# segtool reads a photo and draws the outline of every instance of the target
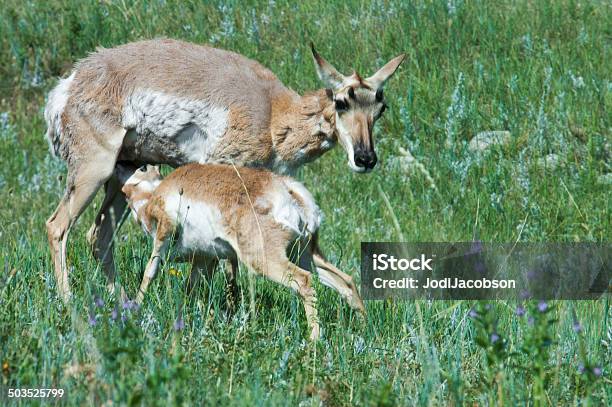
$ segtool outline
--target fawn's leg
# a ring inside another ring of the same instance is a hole
[[[318,244],[318,233],[315,233],[311,242],[311,247],[312,259],[315,265],[321,283],[337,291],[347,302],[350,306],[365,315],[365,307],[355,284],[351,276],[343,272],[326,260]]]
[[[251,268],[255,271],[269,279],[285,286],[291,289],[301,297],[310,331],[309,339],[315,341],[319,339],[320,335],[320,330],[317,313],[316,304],[316,294],[311,285],[311,281],[312,277],[311,273],[290,262],[286,257],[275,256],[273,254],[267,256],[265,265],[256,261],[252,262],[248,259],[244,259]]]
[[[145,294],[152,279],[155,277],[160,265],[162,256],[164,256],[167,244],[165,239],[160,238],[156,235],[155,239],[152,253],[146,267],[136,300],[138,304],[142,303]]]
[[[238,304],[238,288],[236,280],[239,268],[238,263],[237,257],[233,256],[229,261],[231,266],[225,268],[226,284],[226,288],[225,292],[229,315],[233,315],[235,313],[237,302]]]
[[[195,288],[199,282],[202,275],[205,275],[206,280],[210,282],[213,276],[215,270],[219,264],[219,260],[215,258],[194,258],[192,262],[192,269],[188,279],[186,292],[187,296],[191,296]]]

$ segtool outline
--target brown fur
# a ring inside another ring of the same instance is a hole
[[[159,172],[150,166],[135,173],[127,182],[123,189],[133,209],[134,202],[146,202],[138,211],[137,218],[154,237],[154,248],[142,281],[137,301],[142,302],[145,293],[159,266],[159,258],[163,256],[171,237],[179,239],[186,227],[192,227],[182,217],[170,216],[165,210],[165,201],[179,194],[190,202],[200,202],[217,209],[222,215],[224,235],[236,254],[228,255],[233,264],[228,278],[230,299],[234,302],[236,290],[235,281],[237,258],[243,261],[251,271],[292,289],[302,298],[309,326],[311,339],[317,339],[319,335],[316,306],[316,295],[311,285],[311,264],[313,260],[318,269],[349,304],[361,312],[365,311],[361,298],[351,277],[343,273],[325,260],[318,246],[317,233],[306,239],[278,222],[269,212],[269,208],[260,206],[260,198],[278,188],[284,188],[302,208],[306,208],[305,199],[285,184],[282,177],[262,169],[242,168],[216,164],[189,164],[174,171],[151,192],[147,189],[150,184],[142,185],[147,181],[160,180]],[[177,258],[183,261],[197,260],[189,280],[190,288],[201,271],[198,262],[204,264],[210,274],[218,262],[220,254],[212,257],[203,249]],[[305,246],[298,256],[300,266],[290,263],[286,253],[298,240]],[[190,229],[189,235],[199,232],[207,232]]]
[[[193,100],[205,101],[229,112],[227,127],[209,159],[213,162],[231,162],[236,165],[264,167],[280,172],[292,172],[302,165],[319,157],[335,144],[338,138],[336,113],[331,98],[322,90],[302,97],[282,84],[272,72],[257,62],[232,52],[170,39],[160,39],[132,43],[109,49],[101,48],[75,64],[73,81],[69,84],[67,101],[59,117],[59,131],[49,122],[48,136],[56,153],[66,160],[68,168],[66,193],[46,225],[59,292],[66,302],[70,297],[66,259],[66,248],[69,230],[105,182],[107,196],[88,234],[95,256],[102,261],[110,289],[115,289],[111,244],[114,231],[125,207],[124,199],[112,185],[111,175],[118,159],[139,163],[164,163],[174,166],[185,164],[174,155],[174,147],[148,158],[139,157],[138,152],[127,135],[134,129],[122,128],[122,112],[127,99],[136,90],[148,90]],[[365,82],[357,75],[345,78],[319,56],[317,63],[319,73],[329,70],[341,81],[346,80],[366,92],[367,85],[373,89],[382,84],[395,70],[401,61],[398,56]],[[350,135],[357,142],[367,132]],[[333,90],[339,95],[343,89],[338,87]],[[375,113],[368,104],[370,118]]]

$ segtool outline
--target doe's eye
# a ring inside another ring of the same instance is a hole
[[[348,108],[348,103],[345,101],[341,99],[336,99],[335,102],[335,107],[336,111],[346,111]]]

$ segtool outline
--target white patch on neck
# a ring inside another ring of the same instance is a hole
[[[328,150],[333,147],[333,143],[331,140],[327,139],[326,139],[320,143],[320,149],[325,151]]]
[[[302,160],[305,156],[306,154],[306,150],[305,148],[301,148],[295,155],[295,159],[298,161]]]
[[[186,98],[151,90],[141,89],[133,92],[126,100],[122,115],[122,126],[127,129],[135,129],[136,133],[141,134],[153,133],[157,137],[172,140],[178,147],[186,161],[203,163],[209,160],[220,138],[224,135],[227,128],[229,112],[227,108],[215,106],[206,100]]]

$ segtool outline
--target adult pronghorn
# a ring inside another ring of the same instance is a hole
[[[66,191],[57,208],[46,224],[59,292],[65,302],[71,297],[66,261],[66,247],[69,230],[100,188],[105,184],[105,199],[88,234],[96,258],[102,261],[110,289],[115,290],[115,273],[112,252],[112,236],[126,204],[113,171],[118,160],[138,164],[166,164],[177,166],[192,162],[230,162],[237,165],[266,167],[280,173],[290,173],[300,166],[319,157],[339,141],[347,153],[349,166],[356,172],[366,172],[374,167],[377,161],[372,138],[373,125],[385,109],[382,87],[404,59],[404,54],[394,58],[371,77],[363,79],[356,73],[345,77],[312,49],[318,75],[328,88],[301,96],[284,86],[271,71],[254,61],[233,52],[167,39],[131,43],[110,49],[100,49],[77,63],[69,77],[60,81],[50,94],[45,111],[48,129],[46,134],[53,152],[67,162],[68,170]]]

